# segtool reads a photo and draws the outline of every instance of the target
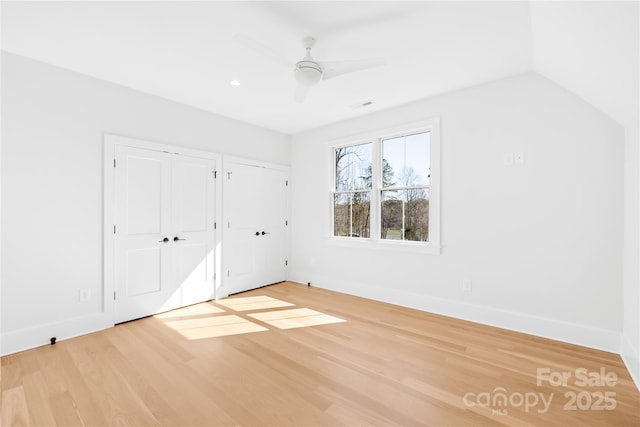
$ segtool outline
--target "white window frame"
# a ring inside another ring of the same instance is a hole
[[[437,255],[441,254],[440,230],[440,118],[431,119],[360,134],[350,137],[332,141],[330,145],[329,156],[330,171],[329,188],[329,211],[327,229],[327,245],[380,250],[415,252]],[[389,240],[381,238],[381,196],[383,188],[381,172],[382,164],[382,141],[388,139],[422,132],[430,132],[430,159],[431,175],[429,187],[429,241],[425,242]],[[335,173],[335,149],[343,147],[352,146],[372,142],[372,185],[370,201],[370,238],[334,236],[334,196],[336,192]]]

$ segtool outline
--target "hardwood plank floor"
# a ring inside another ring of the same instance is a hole
[[[640,396],[618,355],[512,332],[292,283],[282,283],[231,297],[218,303],[213,301],[116,326],[111,329],[2,357],[1,426],[418,426],[640,426]],[[565,385],[553,382],[567,375]],[[582,386],[582,377],[595,382]]]

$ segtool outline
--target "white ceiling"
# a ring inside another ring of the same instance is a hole
[[[202,109],[289,134],[442,93],[533,70],[565,86],[624,125],[638,113],[638,2],[459,2],[403,1],[375,2],[300,2],[2,2],[2,49]],[[304,56],[301,39],[310,34],[318,40],[312,54],[319,60],[332,60],[385,57],[388,65],[324,81],[312,89],[304,105],[293,103],[293,64]],[[286,59],[291,66],[283,66],[251,47],[245,40],[254,40]],[[229,85],[232,78],[241,81],[239,88]],[[370,107],[359,106],[366,101],[374,102]]]

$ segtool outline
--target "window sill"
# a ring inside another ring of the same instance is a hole
[[[431,243],[415,242],[403,242],[365,239],[334,237],[330,237],[326,239],[326,244],[330,246],[344,247],[362,249],[387,251],[396,252],[406,252],[433,255],[441,255],[441,246],[435,245]]]

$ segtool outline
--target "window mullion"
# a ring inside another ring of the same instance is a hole
[[[407,192],[405,190],[404,196],[402,199],[402,204],[401,202],[402,210],[402,232],[401,236],[403,241],[407,240],[406,235],[405,237],[405,232],[407,228],[405,222],[407,218],[405,210],[406,200],[407,196]]]
[[[382,160],[381,139],[375,139],[372,143],[372,186],[370,196],[370,212],[371,218],[370,229],[370,238],[375,241],[379,241],[381,238],[381,199],[382,177]]]
[[[353,232],[353,199],[354,193],[350,191],[349,196],[349,210],[350,214],[349,223],[349,237],[353,237],[354,233]]]

